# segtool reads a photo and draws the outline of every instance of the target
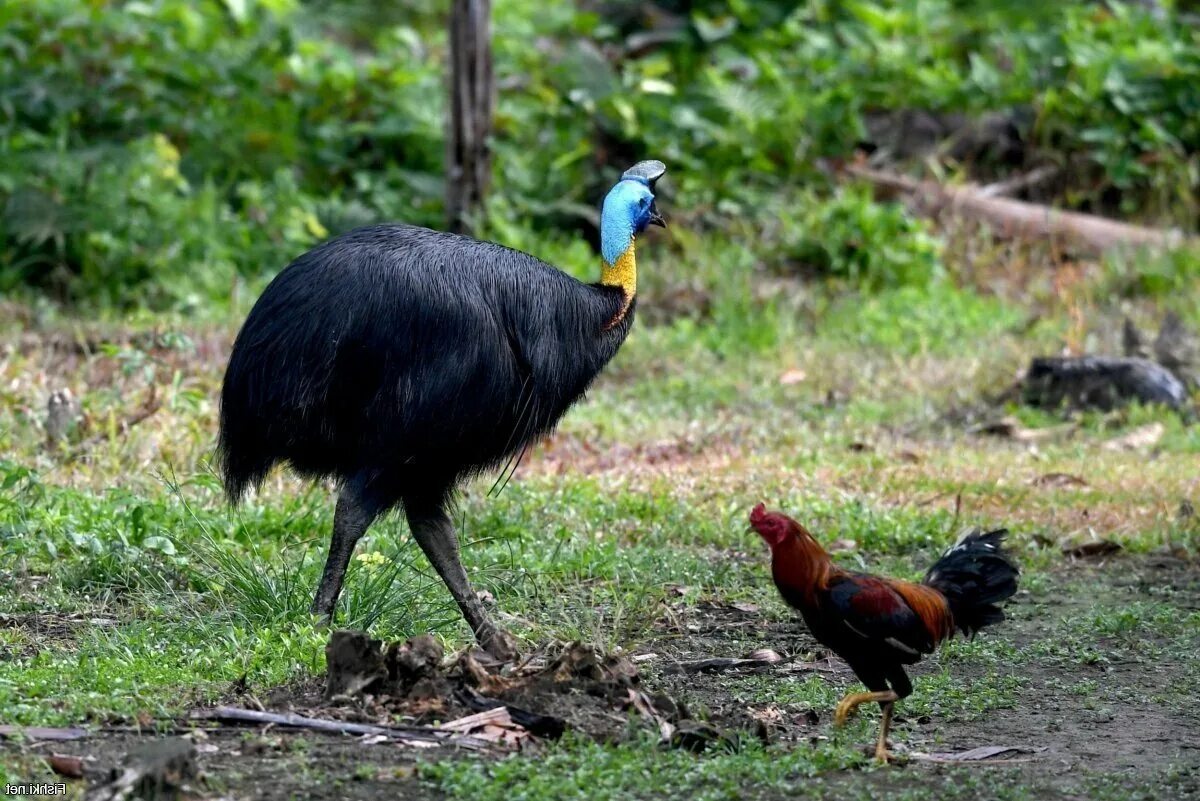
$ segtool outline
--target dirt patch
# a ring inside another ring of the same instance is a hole
[[[631,470],[638,475],[695,472],[699,470],[726,470],[742,452],[737,444],[739,432],[726,432],[719,437],[670,439],[646,443],[608,443],[599,447],[587,439],[559,433],[548,438],[530,452],[520,467],[518,475],[603,474],[616,471],[628,476]]]
[[[0,659],[6,654],[11,658],[31,656],[51,647],[58,647],[75,642],[79,631],[83,629],[115,625],[116,621],[108,618],[78,615],[58,615],[47,613],[16,613],[12,614],[0,614],[0,629],[15,630],[19,635],[17,645],[0,646]]]
[[[1093,621],[1164,602],[1183,619],[1200,608],[1200,566],[1172,559],[1121,558],[1102,568],[1082,562],[1063,567],[1018,596],[1008,621],[987,636],[1014,645],[1015,656],[938,656],[915,667],[914,677],[937,675],[944,667],[970,699],[986,696],[997,677],[1016,676],[1010,697],[998,705],[922,716],[916,711],[929,684],[899,706],[893,742],[898,753],[963,751],[984,746],[1017,745],[1033,752],[966,767],[911,761],[890,771],[831,773],[809,780],[836,795],[979,784],[981,798],[1001,796],[1009,784],[1036,797],[1090,798],[1100,790],[1151,789],[1164,798],[1200,797],[1200,715],[1189,697],[1197,672],[1194,629],[1156,631],[1153,625],[1102,627]],[[486,667],[487,678],[465,676],[459,659],[437,673],[442,708],[421,710],[411,691],[400,697],[386,670],[382,684],[351,699],[327,699],[324,682],[312,681],[259,694],[264,707],[367,722],[436,722],[474,710],[454,689],[467,689],[546,716],[556,716],[588,736],[610,741],[657,724],[628,700],[631,688],[650,696],[663,719],[768,739],[787,748],[805,748],[814,739],[831,736],[829,703],[786,702],[786,683],[813,677],[838,694],[855,686],[854,678],[841,662],[829,659],[797,619],[773,616],[749,604],[704,603],[685,605],[681,599],[638,646],[612,662],[586,648],[563,662],[563,649],[539,656],[514,672]],[[416,749],[370,738],[295,732],[272,726],[233,727],[178,720],[171,733],[193,738],[203,793],[244,798],[318,798],[441,797],[416,776],[420,765],[428,760],[496,758],[506,750]],[[86,783],[96,785],[133,749],[158,734],[108,730],[86,740],[48,745],[3,745],[33,766],[51,752],[84,756]],[[781,658],[716,670],[694,667],[704,659],[745,656],[769,647]],[[761,702],[735,697],[730,684],[749,677],[759,689]],[[1072,651],[1074,637],[1086,653]],[[235,700],[250,707],[249,695]]]

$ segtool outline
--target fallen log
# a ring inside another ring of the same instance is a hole
[[[1012,237],[1048,238],[1063,241],[1079,249],[1098,254],[1115,247],[1137,247],[1170,248],[1197,242],[1177,229],[1155,229],[1077,212],[1065,211],[1037,204],[990,195],[978,187],[970,186],[953,187],[856,165],[845,165],[844,170],[847,174],[888,190],[913,195],[921,210],[932,215],[947,210],[981,221],[991,226],[998,235]]]
[[[60,741],[67,741],[85,738],[89,736],[89,732],[85,729],[75,727],[64,728],[29,727],[4,724],[0,726],[0,739],[14,737],[23,737],[31,740]]]
[[[258,724],[264,724],[342,734],[365,735],[381,735],[410,746],[448,745],[478,750],[486,747],[487,743],[471,736],[458,734],[434,727],[410,726],[384,726],[308,717],[292,713],[275,713],[221,706],[212,709],[194,710],[189,717],[199,719]]]

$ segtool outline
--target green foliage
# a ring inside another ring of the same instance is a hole
[[[838,187],[827,201],[810,195],[794,218],[784,224],[799,230],[801,238],[790,255],[801,263],[822,273],[845,279],[868,290],[895,286],[924,286],[945,274],[940,259],[941,245],[926,223],[910,216],[897,204],[876,203],[868,187]]]
[[[679,750],[663,750],[649,738],[615,746],[571,738],[542,755],[485,762],[449,760],[422,765],[421,775],[451,797],[480,799],[512,799],[516,801],[566,801],[599,798],[692,798],[702,801],[730,801],[744,797],[745,788],[752,785],[781,795],[796,792],[810,778],[823,771],[866,765],[866,757],[846,745],[823,742],[811,748],[779,749],[748,742],[740,749],[700,756]]]
[[[1020,309],[995,298],[986,297],[969,290],[960,290],[944,280],[926,287],[908,286],[883,291],[873,295],[857,295],[839,300],[834,305],[825,324],[828,332],[863,345],[906,353],[943,352],[962,346],[964,342],[981,342],[987,335],[1017,325],[1022,318]]]
[[[898,208],[871,203],[860,189],[832,191],[820,159],[847,156],[864,136],[866,114],[908,108],[973,115],[1018,107],[1032,110],[1026,156],[1069,164],[1067,203],[1195,225],[1200,143],[1200,34],[1171,11],[1160,20],[1137,4],[1073,2],[1043,7],[958,0],[857,0],[847,3],[703,2],[647,31],[647,18],[620,4],[602,9],[501,0],[494,9],[496,72],[501,85],[495,130],[496,180],[487,226],[500,239],[586,267],[590,254],[573,244],[594,225],[596,201],[624,164],[651,155],[671,165],[664,205],[681,227],[725,229],[768,260],[797,259],[870,288],[923,284],[940,272],[936,241]],[[107,306],[193,309],[237,296],[241,283],[256,285],[325,235],[384,218],[437,226],[441,219],[444,40],[442,10],[427,2],[265,0],[233,3],[156,0],[116,3],[54,0],[5,4],[0,15],[0,291],[32,287],[58,298]],[[782,238],[742,233],[778,225]]]
[[[228,297],[238,276],[261,280],[330,232],[387,214],[432,223],[440,187],[428,178],[440,163],[440,110],[439,73],[414,30],[397,25],[376,37],[368,55],[305,29],[306,15],[293,0],[230,5],[172,0],[119,4],[56,2],[7,4],[0,12],[0,155],[0,289],[29,283],[65,297],[123,306],[177,307]]]

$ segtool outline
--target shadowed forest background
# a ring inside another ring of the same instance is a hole
[[[629,722],[600,737],[585,726],[536,754],[441,759],[316,735],[213,734],[201,797],[407,796],[472,799],[821,797],[970,798],[1186,798],[1200,792],[1194,691],[1200,648],[1200,430],[1194,425],[1200,345],[1200,6],[1193,2],[903,0],[548,3],[494,0],[491,19],[496,95],[490,191],[468,221],[473,235],[525,251],[588,282],[599,276],[599,203],[624,169],[645,158],[668,165],[656,198],[670,228],[639,237],[639,296],[634,332],[589,395],[501,490],[486,475],[463,492],[464,559],[502,617],[530,647],[575,640],[643,657],[642,679],[722,728],[765,726],[770,737],[693,756]],[[236,329],[268,281],[299,254],[340,232],[386,220],[446,229],[447,7],[422,0],[13,0],[0,5],[0,724],[89,728],[91,737],[53,749],[91,757],[75,794],[154,733],[186,731],[188,711],[222,702],[298,705],[321,684],[327,635],[307,613],[332,518],[332,494],[277,472],[245,508],[230,510],[211,465],[221,376]],[[847,567],[916,578],[964,525],[1007,526],[1024,576],[1009,623],[926,661],[893,739],[904,753],[953,752],[985,745],[1026,746],[1025,761],[985,768],[916,764],[891,772],[866,769],[867,720],[834,737],[827,714],[853,677],[799,668],[681,677],[668,664],[773,649],[795,666],[823,657],[772,588],[761,542],[745,531],[746,512],[762,499],[803,519]],[[359,543],[340,624],[393,640],[432,630],[454,651],[470,637],[397,516]],[[1171,369],[1190,395],[1185,403],[1045,403],[1020,384],[1032,357],[1143,355]],[[1170,242],[1148,250],[1012,229],[951,203],[944,190],[980,190],[986,194],[1130,224]],[[17,738],[0,743],[0,778],[59,782],[42,751]],[[879,175],[925,183],[899,190]]]

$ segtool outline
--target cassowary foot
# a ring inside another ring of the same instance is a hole
[[[854,713],[860,704],[872,702],[886,703],[898,701],[899,697],[894,691],[854,693],[845,696],[835,709],[834,722],[835,726],[840,727],[845,725],[850,715]]]
[[[504,662],[515,662],[519,654],[517,642],[509,633],[488,623],[475,632],[476,639],[480,646],[498,660]]]
[[[334,612],[336,607],[337,596],[327,591],[323,583],[319,588],[310,607],[310,614],[317,618],[320,626],[328,626],[332,624]]]

